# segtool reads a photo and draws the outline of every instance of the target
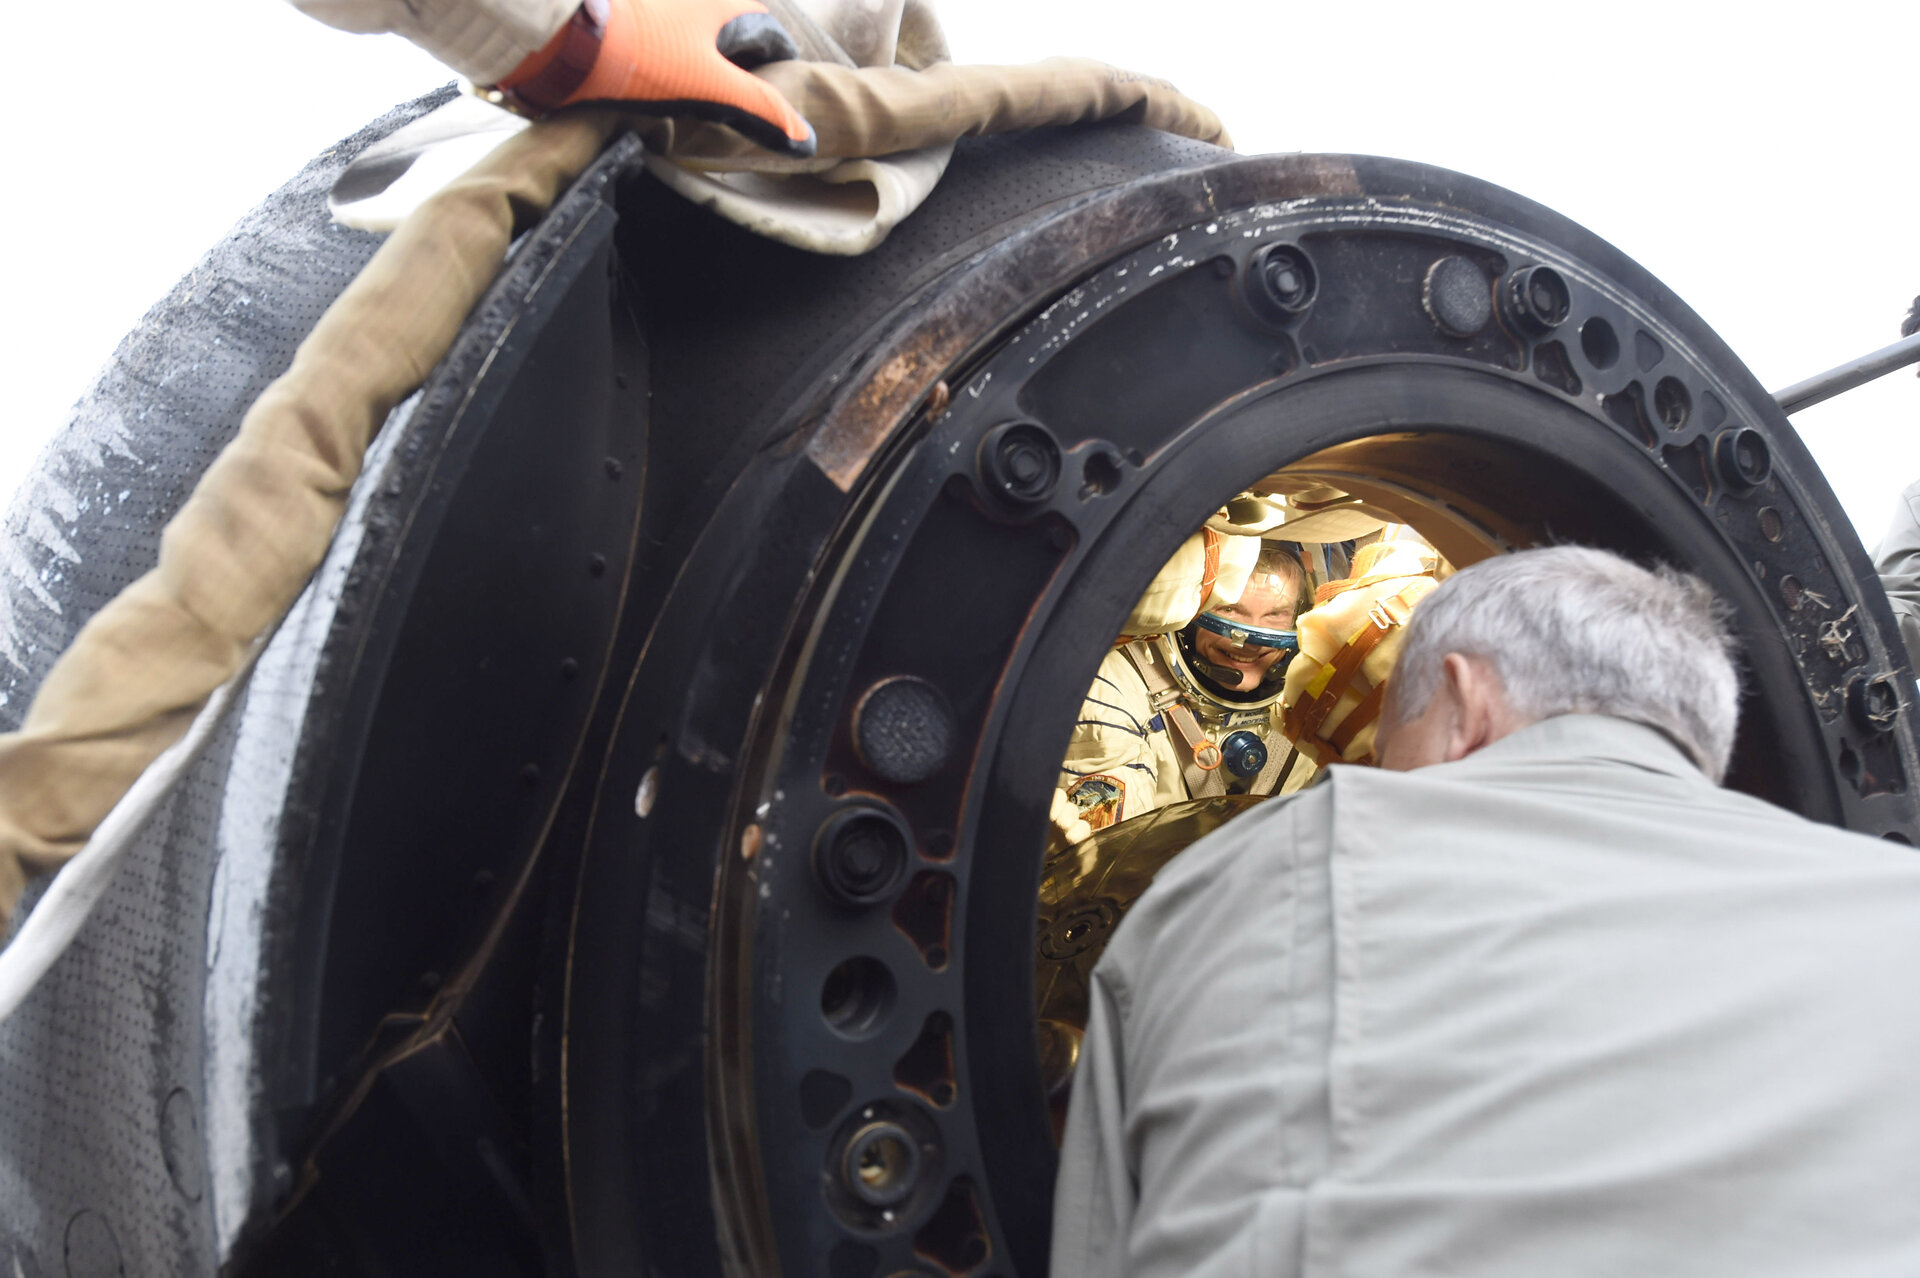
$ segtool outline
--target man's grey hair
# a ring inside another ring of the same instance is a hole
[[[1701,580],[1663,566],[1650,571],[1608,552],[1573,545],[1515,552],[1483,561],[1455,574],[1415,609],[1392,679],[1392,712],[1401,723],[1424,712],[1442,683],[1444,657],[1452,651],[1487,661],[1498,674],[1513,712],[1529,722],[1568,713],[1608,714],[1656,728],[1680,746],[1712,781],[1723,781],[1732,749],[1738,713],[1739,682],[1725,607]]]

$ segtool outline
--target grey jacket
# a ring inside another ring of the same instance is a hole
[[[1920,853],[1827,827],[1710,784],[1658,733],[1617,719],[1569,715],[1531,726],[1460,762],[1404,774],[1337,766],[1325,785],[1271,804],[1182,854],[1126,917],[1095,975],[1092,1014],[1062,1153],[1053,1258],[1055,1278],[1083,1275],[1513,1275],[1882,1275],[1920,1273]]]
[[[1875,551],[1875,567],[1890,600],[1911,665],[1920,671],[1920,509],[1920,480],[1902,491],[1888,531]]]

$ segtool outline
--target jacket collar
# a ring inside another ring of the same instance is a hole
[[[1459,762],[1465,764],[1477,759],[1490,763],[1524,762],[1529,760],[1583,758],[1616,762],[1653,772],[1702,781],[1708,780],[1694,763],[1666,733],[1643,724],[1608,715],[1586,714],[1564,714],[1544,719],[1512,733]]]

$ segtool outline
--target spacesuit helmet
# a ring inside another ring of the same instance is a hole
[[[1190,693],[1232,708],[1252,708],[1270,703],[1280,694],[1285,668],[1299,645],[1292,624],[1301,602],[1306,573],[1292,554],[1278,543],[1266,542],[1239,598],[1231,602],[1211,601],[1212,605],[1174,635],[1167,646],[1175,672]]]

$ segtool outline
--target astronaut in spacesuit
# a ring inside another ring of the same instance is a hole
[[[1306,598],[1306,572],[1288,544],[1207,530],[1195,536],[1155,582],[1164,595],[1170,578],[1192,577],[1197,545],[1202,587],[1191,592],[1197,606],[1168,629],[1128,637],[1104,658],[1074,727],[1053,805],[1054,837],[1061,847],[1125,819],[1186,799],[1218,794],[1291,792],[1307,782],[1314,766],[1291,751],[1279,728],[1282,676],[1296,645],[1293,623]],[[1129,626],[1135,629],[1147,604],[1145,600]]]

